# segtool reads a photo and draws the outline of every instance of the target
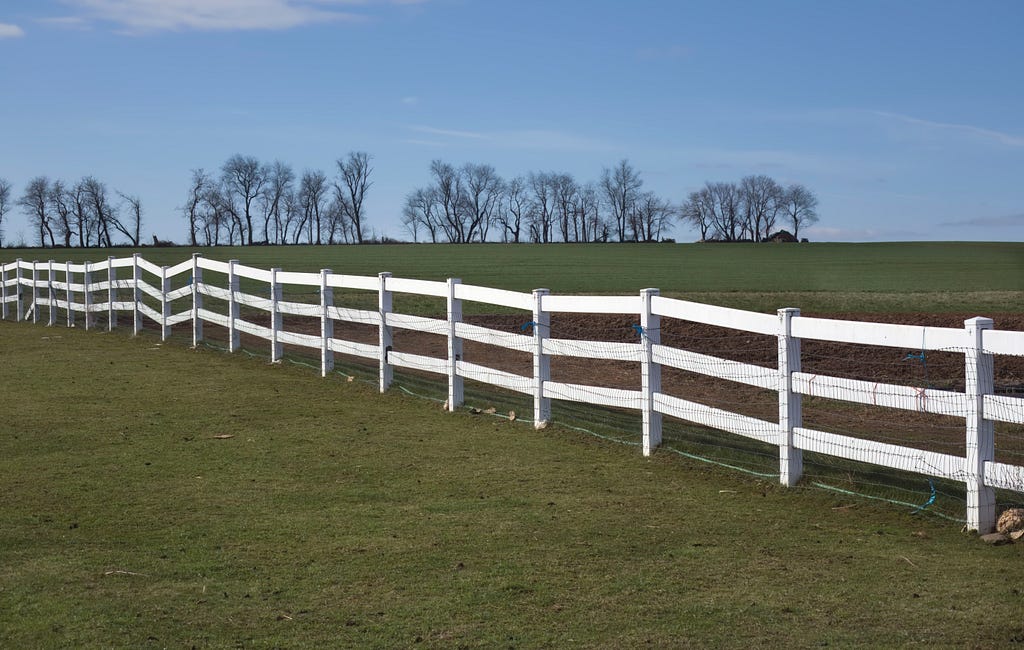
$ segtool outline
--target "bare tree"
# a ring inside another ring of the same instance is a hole
[[[735,183],[727,182],[707,183],[707,188],[712,199],[711,208],[712,224],[716,239],[732,242],[740,239],[743,221],[740,212],[741,205],[739,190]]]
[[[335,183],[335,190],[346,215],[350,220],[357,243],[362,243],[363,239],[364,203],[366,192],[372,184],[368,179],[372,171],[370,164],[371,156],[365,152],[350,152],[347,158],[337,160],[340,182]]]
[[[670,202],[657,196],[654,192],[648,191],[639,195],[631,211],[631,220],[636,230],[636,241],[655,242],[660,240],[664,229],[671,225],[674,209]]]
[[[128,195],[121,192],[117,192],[118,194],[126,204],[131,221],[127,224],[123,223],[120,219],[116,217],[112,220],[112,224],[116,229],[127,237],[132,245],[137,247],[140,243],[142,216],[143,210],[140,196],[134,195]]]
[[[429,234],[431,243],[437,243],[440,227],[437,217],[438,200],[435,187],[419,188],[407,195],[403,210],[402,222],[404,227],[413,237],[414,241],[418,241],[418,235],[420,227],[425,228]]]
[[[493,167],[485,164],[465,164],[461,170],[465,190],[464,199],[466,203],[465,213],[467,218],[466,241],[472,241],[477,238],[481,241],[486,241],[491,222],[500,204],[504,183]]]
[[[529,200],[526,181],[522,176],[511,179],[505,186],[503,209],[498,212],[498,220],[502,230],[502,240],[508,242],[519,243],[523,225],[529,210]]]
[[[49,188],[48,198],[51,208],[57,219],[57,230],[65,247],[72,247],[72,238],[77,231],[73,223],[73,204],[71,194],[65,186],[63,181],[56,179]]]
[[[577,204],[578,220],[581,228],[582,242],[597,241],[607,241],[607,228],[600,215],[600,199],[598,190],[593,182],[588,182],[579,190]]]
[[[770,228],[774,225],[777,213],[780,209],[783,190],[774,179],[764,175],[749,175],[740,180],[739,190],[744,218],[744,226],[753,241],[761,241],[769,235]]]
[[[793,236],[799,238],[800,228],[817,222],[819,218],[817,213],[818,199],[809,189],[799,184],[790,184],[783,194],[783,209],[793,226]]]
[[[253,245],[252,207],[267,181],[268,173],[268,168],[262,164],[254,157],[235,154],[226,161],[222,167],[222,181],[228,193],[237,196],[240,201],[241,215],[245,218],[244,231],[239,233],[248,245]],[[239,227],[244,225],[239,222]]]
[[[85,176],[80,183],[86,205],[98,228],[99,239],[97,245],[109,247],[113,244],[110,232],[113,222],[117,220],[115,207],[111,204],[108,194],[106,185],[92,176]]]
[[[700,190],[692,192],[688,195],[687,201],[681,206],[680,213],[682,220],[690,224],[699,230],[701,241],[706,241],[714,223],[714,201],[708,185]]]
[[[322,243],[323,225],[321,221],[323,214],[326,210],[329,186],[327,177],[321,170],[307,170],[303,174],[300,184],[298,198],[303,211],[303,222],[307,229],[309,243],[318,245]],[[298,241],[299,232],[296,232],[296,244]]]
[[[294,172],[289,165],[280,161],[275,161],[268,169],[268,176],[266,184],[260,196],[260,200],[263,214],[263,222],[264,242],[269,243],[282,243],[282,207],[283,199],[292,186],[295,178]],[[270,229],[273,223],[273,230]]]
[[[12,200],[12,185],[5,179],[0,177],[0,246],[2,246],[4,233],[3,228],[3,223],[4,217],[9,211]]]
[[[213,184],[213,180],[203,168],[192,169],[192,180],[186,202],[182,210],[189,222],[189,237],[191,246],[197,246],[197,231],[200,226],[200,213],[204,196]]]
[[[530,230],[530,238],[533,243],[549,243],[551,238],[556,207],[554,187],[555,174],[547,172],[535,173],[531,172],[528,177],[528,183],[532,193],[528,223]]]
[[[48,178],[44,176],[38,176],[29,181],[22,195],[18,200],[18,204],[25,212],[29,218],[32,225],[37,229],[39,245],[45,247],[47,238],[51,247],[55,246],[49,200],[50,183]]]
[[[431,164],[431,171],[435,181],[430,191],[435,204],[435,216],[440,229],[450,243],[463,243],[467,241],[466,233],[467,227],[465,190],[461,173],[451,165],[440,160],[434,160]]]
[[[551,176],[551,189],[553,196],[556,219],[561,236],[563,242],[579,241],[579,229],[577,204],[579,187],[572,175],[565,173],[559,173]]]
[[[626,231],[631,209],[636,200],[643,182],[639,175],[626,159],[622,159],[614,168],[603,170],[600,186],[608,205],[616,227],[616,233],[619,241],[626,241]]]

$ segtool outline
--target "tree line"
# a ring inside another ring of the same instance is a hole
[[[458,166],[436,159],[429,166],[429,185],[412,190],[404,199],[401,224],[413,241],[461,243],[480,242],[660,242],[676,223],[693,228],[703,241],[765,241],[784,226],[797,238],[802,229],[818,220],[816,195],[802,184],[782,185],[766,175],[749,175],[736,182],[707,182],[678,205],[645,188],[640,173],[625,159],[602,171],[598,179],[581,182],[567,172],[532,172],[509,179],[502,178],[491,165],[468,163]],[[368,234],[364,200],[371,185],[371,154],[355,151],[337,159],[333,177],[318,169],[307,169],[299,176],[289,164],[276,160],[268,164],[252,156],[233,154],[214,172],[194,168],[182,213],[188,224],[188,239],[191,246],[363,243]],[[119,234],[138,247],[143,209],[139,197],[108,190],[105,184],[89,175],[72,185],[42,176],[31,179],[20,198],[13,199],[11,185],[0,177],[0,245],[3,244],[3,217],[15,204],[27,215],[41,246],[111,246]]]

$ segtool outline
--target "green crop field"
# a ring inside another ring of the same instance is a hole
[[[645,459],[633,448],[556,426],[541,430],[494,416],[444,413],[433,403],[334,376],[323,380],[305,368],[158,342],[150,333],[139,337],[3,322],[0,326],[1,389],[9,409],[0,426],[0,646],[10,648],[117,647],[789,647],[834,646],[1006,647],[1024,640],[1024,544],[990,548],[949,522],[892,506],[804,488],[791,489],[667,453]]]
[[[819,313],[859,311],[880,312],[962,312],[993,313],[1020,312],[1024,306],[1024,243],[967,243],[775,244],[479,245],[424,245],[256,247],[195,249],[205,255],[218,260],[236,259],[249,266],[313,272],[327,267],[338,273],[373,275],[386,270],[397,276],[424,279],[460,278],[466,283],[525,291],[543,287],[558,293],[633,294],[646,287],[661,288],[663,295],[762,311],[792,306]],[[94,261],[131,254],[131,248],[105,251],[68,249],[2,250],[3,259]],[[141,248],[144,257],[158,264],[175,264],[189,258],[193,248]]]

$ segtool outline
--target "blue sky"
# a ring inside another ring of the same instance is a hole
[[[185,241],[185,222],[180,213],[193,167],[215,170],[235,152],[333,173],[335,160],[356,149],[372,153],[374,170],[366,206],[368,226],[378,235],[405,237],[398,222],[406,193],[428,183],[429,161],[490,163],[506,178],[532,171],[565,171],[586,182],[625,157],[642,173],[646,187],[677,203],[706,181],[735,180],[755,172],[808,186],[819,196],[821,223],[803,233],[818,241],[953,240],[1024,241],[1024,2],[794,1],[755,2],[406,0],[2,0],[0,11],[0,174],[19,193],[36,174],[73,181],[88,173],[144,201],[144,236]],[[34,236],[17,210],[5,220],[6,240]],[[689,228],[675,229],[680,241],[697,237]]]

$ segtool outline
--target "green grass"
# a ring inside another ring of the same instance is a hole
[[[1024,243],[920,242],[855,244],[821,243],[794,245],[752,244],[722,245],[697,244],[557,245],[428,245],[255,247],[199,249],[203,254],[219,260],[237,259],[250,266],[310,272],[327,267],[338,273],[373,275],[388,270],[397,276],[439,280],[457,276],[466,283],[525,291],[544,287],[558,293],[633,294],[646,287],[658,287],[664,295],[763,311],[792,305],[813,312],[870,311],[881,312],[1018,312],[1024,302]],[[108,255],[125,256],[131,249],[106,250],[3,250],[3,259],[103,260]],[[188,258],[193,249],[185,248],[140,249],[146,258],[158,264],[175,264]]]
[[[944,520],[809,489],[789,489],[662,452],[646,460],[635,449],[554,426],[542,431],[494,417],[444,413],[433,403],[334,376],[323,381],[306,368],[156,342],[151,335],[136,337],[0,322],[0,386],[10,410],[0,426],[0,644],[4,647],[777,647],[838,646],[1003,647],[1024,640],[1023,546],[987,547]]]

